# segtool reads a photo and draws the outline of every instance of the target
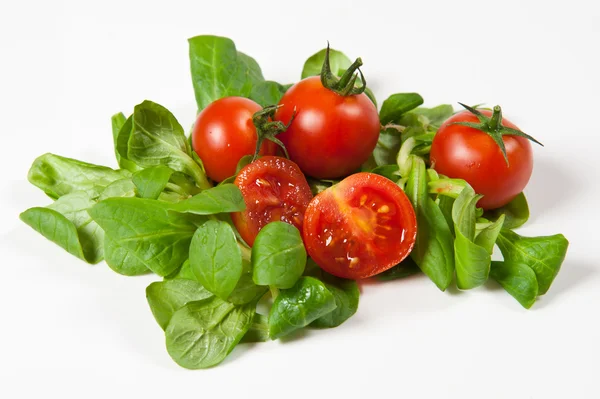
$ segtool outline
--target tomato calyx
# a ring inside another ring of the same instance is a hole
[[[330,49],[329,42],[327,46],[325,57],[320,76],[322,85],[326,88],[342,96],[348,96],[362,94],[366,89],[366,81],[360,68],[363,64],[362,60],[360,57],[356,59],[339,79],[331,70],[329,55]],[[358,78],[359,73],[362,84],[359,88],[354,86]],[[358,70],[358,74],[354,73]]]
[[[543,144],[531,136],[519,130],[504,126],[502,123],[502,111],[500,106],[496,105],[493,109],[493,113],[491,117],[486,116],[474,107],[471,107],[459,102],[459,104],[478,118],[479,123],[469,122],[454,122],[452,124],[470,127],[481,131],[489,135],[500,148],[507,165],[509,165],[508,156],[507,158],[506,150],[502,136],[509,135],[523,137],[539,145],[543,146]]]
[[[253,115],[252,120],[257,132],[257,142],[255,152],[252,161],[256,160],[259,154],[262,144],[264,140],[269,140],[275,143],[281,147],[285,155],[285,157],[289,159],[289,155],[285,146],[275,135],[285,132],[290,126],[296,115],[296,108],[294,108],[292,115],[287,125],[280,121],[274,121],[273,118],[276,111],[283,105],[272,105],[264,108]]]

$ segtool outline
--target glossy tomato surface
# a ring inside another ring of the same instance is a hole
[[[304,241],[309,255],[322,269],[336,276],[351,279],[362,279],[378,274],[396,265],[409,255],[415,243],[417,228],[414,209],[404,192],[392,181],[382,176],[370,173],[357,173],[320,193],[311,201],[306,211],[303,232]]]
[[[275,115],[275,119],[287,124],[290,120],[295,108],[297,113],[288,130],[277,136],[285,145],[292,160],[297,163],[303,172],[316,178],[331,179],[345,176],[357,170],[369,157],[376,145],[380,130],[380,125],[376,107],[365,94],[342,96],[324,87],[319,76],[304,79],[289,89],[280,100],[280,107]]]
[[[257,133],[252,121],[253,114],[261,110],[261,106],[250,99],[239,97],[226,97],[209,104],[198,116],[192,134],[192,146],[202,161],[207,174],[213,180],[219,182],[235,174],[238,162],[243,156],[254,154],[257,141]],[[274,155],[276,151],[276,144],[266,139],[262,144],[260,154],[265,155]]]
[[[312,198],[311,190],[304,176],[296,164],[288,159],[272,156],[265,156],[249,164],[240,170],[234,182],[239,188],[246,204],[246,209],[242,212],[232,213],[232,219],[241,236],[248,245],[252,246],[259,231],[267,224],[273,221],[282,221],[294,225],[301,233],[305,211]]]
[[[500,207],[508,203],[525,188],[531,176],[533,167],[533,156],[530,142],[525,138],[517,136],[507,135],[503,137],[509,164],[507,165],[500,148],[488,134],[474,128],[458,125],[451,125],[455,122],[478,122],[478,118],[467,110],[454,115],[444,122],[434,138],[430,152],[431,165],[437,172],[452,178],[461,178],[468,182],[476,192],[484,196],[478,203],[479,208],[492,209]],[[515,125],[503,118],[503,125],[510,128],[518,129]],[[491,112],[486,110],[480,110],[485,116],[491,116]]]

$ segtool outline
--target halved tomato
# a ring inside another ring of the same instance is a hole
[[[392,181],[382,176],[371,173],[357,173],[320,193],[311,201],[306,211],[303,230],[304,243],[311,258],[324,270],[339,277],[353,279],[366,278],[382,272],[394,266],[407,257],[415,244],[417,227],[414,209],[404,192]]]
[[[235,226],[246,243],[252,246],[259,231],[267,224],[273,221],[282,221],[294,225],[302,232],[302,228],[305,210],[312,198],[312,194],[306,179],[296,164],[285,158],[273,156],[265,156],[254,161],[240,170],[234,182],[242,192],[246,205],[245,211],[230,214]]]

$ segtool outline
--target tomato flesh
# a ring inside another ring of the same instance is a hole
[[[377,109],[365,94],[342,96],[324,87],[319,76],[305,78],[289,89],[279,102],[280,107],[275,114],[275,119],[287,124],[296,111],[295,117],[288,129],[277,136],[285,145],[292,160],[297,163],[302,171],[310,176],[322,179],[331,179],[345,176],[357,170],[369,157],[376,145],[379,136],[380,126]]]
[[[202,161],[207,175],[213,180],[219,182],[235,174],[238,162],[243,156],[255,153],[258,136],[252,118],[255,113],[261,110],[261,106],[252,100],[241,97],[226,97],[209,104],[198,116],[192,134],[192,147]],[[266,139],[261,146],[260,155],[274,155],[277,150],[276,144]]]
[[[303,233],[305,243],[309,255],[324,270],[339,277],[354,279],[366,278],[382,272],[401,262],[412,250],[416,237],[416,217],[410,201],[397,185],[385,177],[370,173],[358,173],[348,177],[338,184],[320,193],[311,201],[306,212]]]
[[[267,224],[273,221],[282,221],[293,225],[302,231],[305,210],[312,198],[311,190],[304,176],[296,164],[287,159],[274,156],[266,156],[258,159],[240,170],[234,182],[239,188],[243,195],[246,206],[245,211],[232,213],[232,219],[241,236],[248,245],[252,246],[259,231]]]
[[[494,209],[507,204],[525,188],[531,176],[533,168],[533,156],[530,142],[526,138],[507,134],[503,138],[509,163],[508,166],[499,147],[488,134],[471,127],[453,124],[455,122],[478,122],[477,117],[468,111],[463,111],[452,116],[442,124],[433,140],[430,155],[431,165],[438,173],[453,178],[463,179],[469,183],[477,193],[482,194],[483,198],[478,202],[478,206],[484,209]],[[504,118],[501,123],[508,128],[519,129],[513,124]],[[487,110],[480,111],[487,116],[491,116],[491,112]]]

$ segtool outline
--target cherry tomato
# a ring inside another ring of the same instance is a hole
[[[242,192],[247,208],[242,212],[232,213],[232,219],[241,236],[248,245],[252,246],[259,231],[267,224],[273,221],[282,221],[294,225],[302,232],[304,213],[312,197],[310,188],[303,174],[295,163],[285,158],[272,156],[265,156],[247,165],[240,170],[234,182]]]
[[[297,163],[302,171],[308,175],[323,179],[331,179],[345,176],[357,170],[369,157],[376,145],[380,130],[380,125],[376,107],[365,94],[342,96],[324,87],[319,76],[304,79],[290,88],[284,95],[280,101],[281,108],[275,113],[275,119],[285,123],[289,122],[295,109],[297,113],[288,130],[277,136],[285,145],[292,160]]]
[[[253,114],[261,110],[261,106],[250,99],[239,97],[226,97],[215,101],[206,107],[198,116],[192,134],[192,146],[202,161],[207,175],[213,180],[219,182],[235,174],[238,162],[243,156],[255,154],[257,139],[257,133],[252,121]],[[266,139],[261,146],[260,155],[274,155],[277,149],[276,144]]]
[[[531,177],[533,166],[533,156],[530,142],[526,138],[512,135],[506,135],[502,136],[508,160],[508,166],[500,148],[488,134],[477,129],[451,123],[458,122],[468,122],[479,123],[478,118],[469,111],[463,111],[454,115],[444,122],[434,138],[430,152],[431,165],[437,172],[452,178],[461,178],[468,182],[476,192],[484,196],[477,204],[484,209],[492,209],[500,207],[508,203],[524,189]],[[502,119],[503,126],[519,130],[516,126],[507,120]],[[479,110],[483,115],[490,117],[492,113],[486,110]]]
[[[365,172],[352,175],[317,195],[310,203],[306,211],[303,232],[303,237],[308,254],[325,271],[342,278],[357,279],[366,278],[382,272],[399,263],[408,256],[414,245],[416,238],[417,227],[414,209],[406,195],[394,182],[380,175]]]

